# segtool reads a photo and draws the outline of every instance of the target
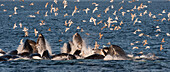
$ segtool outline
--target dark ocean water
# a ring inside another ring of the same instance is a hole
[[[98,5],[99,3],[98,10],[94,13],[91,12],[96,6],[92,5],[93,1],[75,2],[69,1],[66,9],[64,9],[62,2],[58,2],[58,5],[53,2],[49,2],[48,8],[45,8],[46,1],[39,2],[37,1],[33,1],[34,5],[32,6],[28,5],[33,2],[26,1],[21,2],[0,1],[0,4],[4,4],[6,6],[1,6],[0,9],[0,48],[6,52],[17,49],[18,46],[21,39],[30,39],[36,41],[38,37],[33,36],[35,27],[39,32],[43,34],[46,39],[50,44],[53,53],[60,53],[60,49],[64,43],[72,39],[72,35],[77,32],[82,36],[88,46],[94,47],[95,41],[97,41],[101,49],[103,45],[110,46],[106,44],[111,41],[111,44],[117,45],[124,49],[127,54],[131,54],[138,53],[142,51],[146,54],[150,53],[154,53],[156,56],[165,58],[165,60],[155,60],[135,61],[131,60],[117,61],[111,60],[113,61],[95,60],[74,60],[62,61],[40,60],[19,60],[0,62],[0,68],[2,72],[7,71],[56,71],[56,72],[60,71],[64,72],[71,71],[75,72],[76,71],[83,71],[85,72],[90,71],[94,72],[98,71],[102,72],[115,71],[156,71],[166,71],[170,70],[170,60],[169,62],[170,56],[170,36],[167,36],[166,33],[170,33],[170,22],[167,20],[162,22],[153,20],[160,20],[163,18],[169,19],[167,15],[170,10],[170,2],[166,1],[157,1],[150,3],[145,1],[130,3],[126,2],[122,4],[118,1],[111,3],[108,1],[97,1]],[[103,22],[107,22],[108,17],[115,18],[113,14],[114,11],[119,9],[123,5],[123,9],[117,13],[118,19],[119,17],[118,23],[114,23],[116,26],[120,24],[121,21],[123,21],[124,25],[121,25],[121,29],[116,31],[111,30],[108,28],[101,29],[104,25],[103,23],[95,26],[93,23],[89,22],[90,18],[92,17],[96,19],[96,23],[103,19]],[[138,6],[141,4],[149,6],[139,11],[134,9],[134,12],[125,13],[125,17],[121,15],[121,12],[125,11],[132,9],[135,5]],[[138,17],[141,23],[137,23],[133,26],[133,21],[131,21],[130,13],[136,13],[137,16],[134,20]],[[73,23],[70,28],[67,32],[65,32],[66,26],[64,25],[65,21],[72,19]],[[23,28],[19,27],[19,23],[22,23],[23,27],[28,28],[29,36],[24,38]],[[57,7],[60,9],[56,12],[59,14],[55,17],[54,13],[50,13],[51,4],[53,4],[53,7]],[[80,12],[76,13],[72,17],[71,15],[74,9],[74,6],[76,6]],[[109,10],[107,14],[104,13],[104,11],[107,7],[113,5],[114,5],[114,8]],[[147,14],[142,16],[143,17],[138,16],[141,12],[143,13],[146,9],[148,12]],[[151,38],[144,36],[141,37],[137,36],[141,33],[143,33],[152,37]],[[155,19],[148,16],[149,12],[150,12],[158,18]],[[18,7],[17,11],[18,15],[12,15],[14,12],[14,7]],[[131,47],[130,43],[134,43],[136,40],[141,42]],[[82,9],[89,8],[90,10],[87,15]],[[144,47],[142,41],[147,39],[148,44]],[[79,32],[81,31],[75,28],[80,25],[80,28],[83,28],[84,32]],[[161,32],[156,32],[156,26],[160,26]],[[167,12],[161,16],[157,15],[162,12],[164,9]],[[45,25],[40,26],[41,20],[45,20]],[[141,32],[137,32],[137,34],[133,34],[133,32],[138,29],[142,30]],[[99,33],[102,33],[104,36],[99,40]],[[160,52],[160,46],[162,43],[164,49]],[[17,28],[13,29],[14,22],[18,26]],[[35,18],[28,17],[28,15],[35,15]],[[48,16],[46,17],[44,16],[46,11],[48,11]],[[139,49],[131,49],[135,46],[139,47]],[[40,10],[40,14],[34,14],[39,10]],[[161,43],[163,37],[166,42]],[[150,49],[145,49],[146,46],[150,46]],[[63,17],[67,12],[69,16]],[[97,17],[98,14],[101,14],[101,17]],[[88,22],[82,22],[82,20],[86,20]],[[4,8],[8,11],[3,12]],[[49,26],[51,29],[51,31],[48,31]],[[91,35],[86,35],[85,33],[89,33]],[[157,34],[161,34],[157,37],[155,35]],[[22,4],[25,8],[21,8]],[[63,41],[59,42],[60,38]],[[13,17],[9,17],[10,14]]]

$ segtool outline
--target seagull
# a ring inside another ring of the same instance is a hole
[[[25,37],[29,36],[28,35],[28,31],[25,31]]]
[[[130,10],[127,10],[127,12],[130,12]]]
[[[16,10],[19,8],[15,7],[14,8],[14,14],[17,14]]]
[[[111,3],[115,1],[114,0],[110,0]]]
[[[98,15],[97,16],[97,17],[101,17],[101,14],[100,14]]]
[[[24,28],[25,29],[21,30],[25,32],[29,30],[25,27]]]
[[[69,26],[70,27],[73,23],[74,22],[70,19],[68,22]]]
[[[164,37],[161,42],[164,43],[162,42],[166,42],[165,41]]]
[[[168,14],[168,18],[170,19],[170,11]]]
[[[36,37],[38,33],[38,32],[35,28],[34,31]]]
[[[143,15],[147,14],[147,10],[145,10],[145,13],[144,11]]]
[[[71,28],[66,28],[65,31],[66,32]]]
[[[97,25],[101,23],[102,23],[103,20],[102,20],[98,22]]]
[[[51,27],[49,27],[48,31],[51,31]]]
[[[35,18],[37,16],[33,15],[28,15],[28,17]]]
[[[22,27],[22,23],[19,23],[20,27],[21,29]]]
[[[45,14],[45,17],[48,16],[48,14],[47,16],[48,10]]]
[[[121,11],[119,10],[123,9],[122,5],[118,11]]]
[[[77,29],[81,29],[78,25],[77,28]]]
[[[5,9],[2,11],[6,12],[8,10]]]
[[[142,14],[141,12],[139,16],[142,16]]]
[[[113,14],[114,15],[116,15],[116,11],[117,13],[116,9]]]
[[[28,4],[31,6],[32,6],[35,4],[33,3]]]
[[[67,20],[65,20],[65,24],[63,25],[67,26],[68,25]]]
[[[162,12],[162,13],[166,13],[164,9]]]
[[[138,18],[137,17],[133,24],[134,26],[137,21],[138,23]]]
[[[92,16],[90,19],[90,22],[94,22],[94,25],[96,25],[96,18],[95,20]]]
[[[149,11],[149,17],[153,16],[152,15],[151,11],[150,13]]]
[[[97,9],[98,11],[98,7],[95,7],[94,11],[93,9],[93,14]]]
[[[68,14],[67,12],[64,16],[64,17],[68,16]]]
[[[150,46],[146,46],[145,50],[146,49],[150,49]]]
[[[87,8],[82,11],[85,11],[87,15],[89,13],[87,12],[91,9]]]
[[[24,6],[19,6],[22,8],[24,8]]]
[[[55,13],[55,16],[59,15],[57,14],[59,13]]]
[[[95,42],[95,48],[93,49],[98,49],[100,45],[96,43],[98,42],[96,40]]]
[[[111,5],[111,9],[115,8],[113,7],[115,6]]]
[[[118,20],[118,17],[116,15],[115,20]]]
[[[131,20],[133,21],[135,16],[137,15],[131,13],[131,18],[132,16]]]
[[[45,25],[44,20],[41,20],[40,26]]]
[[[84,32],[83,28],[82,27],[80,32]]]
[[[122,16],[125,16],[123,15],[127,12],[122,12]]]
[[[135,5],[133,9],[136,9],[136,5]]]
[[[131,49],[140,49],[138,47],[134,47]]]
[[[39,14],[40,9],[39,11],[35,12],[35,14]]]
[[[45,6],[46,9],[49,3],[47,2]]]
[[[155,19],[156,17],[156,15],[154,15],[151,17]]]
[[[99,33],[99,39],[101,39],[103,35],[104,34]]]
[[[57,4],[57,0],[53,0],[55,1],[53,2]]]
[[[161,22],[164,22],[162,21],[166,20],[166,18],[162,18]]]
[[[141,43],[145,43],[143,45],[144,47],[147,43],[148,45],[147,40],[145,40]]]
[[[121,26],[123,23],[123,21],[121,21],[120,24]]]
[[[109,7],[108,6],[105,10],[105,12],[106,14],[109,9]]]
[[[135,44],[133,43],[130,44],[131,46]]]
[[[2,4],[0,6],[4,6],[6,5]]]
[[[160,51],[162,51],[163,50],[162,43],[160,46]]]
[[[166,33],[167,36],[170,36],[170,33]]]
[[[144,35],[144,33],[140,33],[138,36],[140,37]]]
[[[80,0],[77,0],[77,2],[80,2]]]
[[[16,22],[13,27],[14,30],[17,26],[16,25]]]
[[[65,4],[64,4],[64,9],[69,5]]]
[[[75,8],[72,14],[73,17],[75,12],[76,13],[78,8],[75,6]]]
[[[94,3],[91,4],[97,6],[100,4]]]

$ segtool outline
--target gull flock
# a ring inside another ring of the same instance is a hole
[[[139,52],[139,54],[143,54],[143,55],[139,56],[134,56],[130,54],[126,54],[122,48],[116,45],[112,45],[109,41],[108,44],[111,46],[107,47],[103,46],[101,50],[98,48],[102,45],[99,45],[96,40],[95,43],[94,48],[88,48],[84,41],[81,37],[80,34],[76,33],[73,35],[73,39],[67,43],[64,43],[62,48],[61,46],[61,53],[57,54],[53,54],[51,49],[43,35],[35,28],[33,30],[35,34],[35,36],[39,36],[36,42],[28,39],[23,43],[23,38],[21,41],[19,46],[16,50],[8,52],[8,53],[4,52],[1,48],[0,52],[1,54],[0,60],[4,61],[16,59],[41,59],[60,60],[81,59],[94,59],[115,60],[127,60],[144,58],[147,59],[155,59],[159,58],[154,55],[150,53],[146,55],[144,55],[143,52]],[[164,9],[161,13],[155,14],[152,13],[147,10],[148,6],[141,3],[140,5],[136,5],[132,8],[127,10],[123,9],[126,7],[121,6],[118,10],[114,9],[114,5],[108,6],[103,10],[104,14],[110,13],[110,11],[114,11],[115,12],[111,13],[113,16],[110,15],[107,20],[99,20],[97,19],[105,15],[101,14],[103,13],[99,13],[100,8],[100,4],[96,2],[90,1],[93,6],[94,4],[94,9],[88,8],[84,8],[84,9],[77,7],[79,6],[74,6],[73,9],[74,9],[71,14],[67,13],[64,14],[63,17],[71,16],[73,17],[78,14],[84,12],[88,15],[90,13],[96,14],[98,12],[97,17],[89,17],[89,21],[85,20],[82,20],[82,22],[87,23],[85,22],[90,22],[94,24],[94,26],[103,25],[103,27],[101,27],[101,30],[107,28],[112,31],[116,31],[122,29],[122,24],[123,26],[124,22],[120,17],[124,17],[125,16],[130,15],[128,18],[130,19],[131,25],[135,26],[137,24],[141,24],[142,26],[143,22],[139,19],[142,17],[147,15],[151,18],[153,18],[155,22],[159,22],[170,21],[170,12],[168,12]],[[49,8],[48,6],[51,6],[50,7],[50,11],[46,11],[44,15],[44,17],[48,17],[50,13],[54,13],[54,17],[60,14],[57,12],[61,10],[57,7],[54,7],[54,4],[55,4],[59,4],[57,0],[53,0],[54,3],[50,5],[50,2],[47,2],[44,6],[45,8]],[[155,32],[160,33],[153,36],[151,36],[147,34],[145,34],[141,28],[136,29],[132,34],[136,35],[139,37],[145,36],[146,37],[151,38],[155,37],[159,38],[159,35],[161,35],[161,29],[159,25],[155,26],[156,29]],[[148,45],[148,41],[149,40],[145,39],[143,41],[139,41],[131,42],[130,45],[133,46],[132,49],[139,49],[140,47],[135,46],[135,45],[140,43],[147,48],[144,49],[148,49],[152,48]],[[13,25],[13,29],[15,29],[18,27],[23,28],[23,32],[25,33],[25,37],[29,36],[29,30],[27,27],[23,27],[22,23],[16,24],[18,23],[14,23]],[[67,20],[64,21],[65,28],[64,32],[66,32],[70,29],[73,24],[74,26],[74,21],[71,19]],[[22,5],[19,7],[14,7],[13,14],[10,14],[9,17],[19,14],[18,11],[19,8],[26,8]],[[67,9],[69,5],[69,1],[65,0],[62,1],[63,7],[64,5],[63,10]],[[163,38],[161,40],[160,50],[161,52],[164,48],[163,43],[165,43],[167,39]],[[39,10],[34,13],[34,14],[30,15],[27,16],[31,18],[36,18],[36,16],[34,15],[38,15],[42,12]],[[130,1],[126,1],[122,0],[119,4],[123,4],[126,3],[130,4],[137,1],[134,0]],[[41,26],[46,25],[47,21],[46,23],[43,19],[39,24],[39,26]],[[105,35],[100,32],[97,38],[101,39]],[[79,26],[78,25],[76,29],[81,29],[81,33],[85,30]],[[33,2],[29,4],[29,6],[33,6],[35,5]],[[162,16],[164,15],[168,16],[163,18],[157,18]],[[81,0],[77,0],[74,2],[78,3],[82,1]],[[7,12],[8,10],[3,8],[3,12]],[[166,36],[170,36],[170,32],[169,34],[167,31]],[[110,0],[110,3],[114,3],[114,0]],[[0,7],[5,6],[7,5],[1,4]],[[52,31],[50,27],[47,31]],[[85,33],[86,35],[90,35],[90,33]],[[20,0],[23,2],[27,2],[28,1]],[[121,16],[118,15],[118,13],[121,13]],[[150,1],[148,1],[148,3],[153,3]],[[118,25],[114,25],[118,23],[120,24]],[[137,11],[140,13],[135,13]]]

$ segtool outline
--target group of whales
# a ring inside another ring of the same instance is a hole
[[[113,60],[129,60],[133,58],[128,57],[122,48],[116,45],[112,45],[109,47],[105,47],[101,49],[97,48],[89,49],[87,49],[84,43],[86,43],[85,42],[78,33],[75,33],[73,36],[73,37],[72,41],[67,42],[69,43],[64,43],[63,47],[61,49],[61,53],[59,54],[53,54],[49,52],[51,52],[50,49],[47,48],[46,41],[43,35],[41,34],[39,34],[37,41],[38,42],[36,42],[32,40],[27,39],[24,43],[20,50],[19,49],[11,51],[7,53],[6,53],[2,50],[0,50],[0,61],[16,60],[21,59],[39,59],[56,60],[63,60],[80,59],[96,59]]]

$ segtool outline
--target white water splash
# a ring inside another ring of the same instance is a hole
[[[82,55],[84,57],[90,56],[90,55],[94,54],[92,50],[92,47],[91,47],[87,45],[86,44],[85,40],[83,40],[82,45],[81,54],[79,55]]]
[[[51,56],[52,54],[52,52],[51,47],[49,42],[45,39],[46,48],[48,51]]]
[[[63,47],[60,48],[60,53],[67,53],[67,45],[69,44],[65,43],[64,43]]]
[[[18,54],[22,53],[23,48],[24,44],[23,42],[20,42],[20,44],[17,48]],[[22,38],[21,41],[23,40]]]

